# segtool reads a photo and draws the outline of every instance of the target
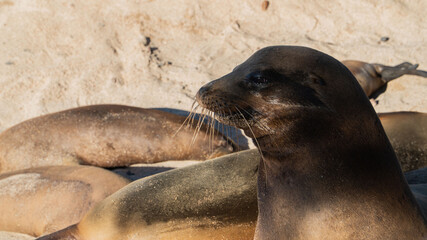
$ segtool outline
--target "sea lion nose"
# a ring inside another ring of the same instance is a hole
[[[205,94],[211,90],[213,81],[211,82],[210,82],[201,87],[198,91],[196,95],[196,99],[201,100],[201,99]]]

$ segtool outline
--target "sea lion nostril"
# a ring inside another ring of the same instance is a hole
[[[201,87],[197,93],[196,95],[196,99],[197,99],[201,100],[205,98],[206,93],[210,90],[211,86],[212,85],[206,85],[202,87]]]

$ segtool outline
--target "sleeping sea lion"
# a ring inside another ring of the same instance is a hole
[[[229,139],[215,131],[207,129],[205,124],[198,125],[194,123],[188,127],[184,126],[177,132],[185,120],[185,117],[163,111],[119,105],[95,105],[72,109],[43,116],[25,121],[0,133],[0,173],[3,172],[48,165],[75,165],[79,164],[109,167],[127,166],[136,163],[150,163],[168,160],[202,160],[219,156],[235,151],[239,148]],[[194,133],[199,129],[198,135]]]
[[[56,231],[75,223],[79,222],[86,213],[90,209],[97,203],[129,183],[127,179],[121,177],[109,171],[100,168],[88,166],[49,166],[22,170],[6,173],[0,175],[0,231],[7,231],[24,233],[34,236],[39,236]]]

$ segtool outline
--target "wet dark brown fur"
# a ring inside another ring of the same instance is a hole
[[[197,127],[196,122],[190,127],[185,126],[175,135],[184,121],[185,117],[163,111],[119,105],[95,105],[72,109],[39,117],[25,121],[0,133],[0,172],[11,171],[33,167],[53,165],[73,165],[80,164],[104,167],[111,167],[126,166],[137,163],[151,163],[168,160],[203,160],[223,155],[238,150],[232,141],[217,132],[213,134],[203,124],[196,140],[192,141]]]
[[[342,64],[330,56],[309,48],[288,46],[276,46],[261,49],[227,75],[206,85],[199,90],[197,98],[200,105],[214,112],[218,116],[219,120],[243,129],[247,135],[253,138],[263,155],[258,176],[258,206],[259,212],[255,239],[420,239],[426,236],[427,230],[425,220],[404,178],[395,154],[376,114],[365,94],[350,71]]]

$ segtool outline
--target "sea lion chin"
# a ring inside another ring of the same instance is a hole
[[[258,177],[258,216],[255,239],[419,239],[426,236],[427,230],[425,220],[404,178],[395,154],[376,114],[367,97],[353,75],[342,63],[323,53],[306,47],[286,46],[274,46],[261,49],[227,75],[203,86],[196,95],[198,103],[219,116],[219,120],[242,129],[252,138],[262,154]]]

